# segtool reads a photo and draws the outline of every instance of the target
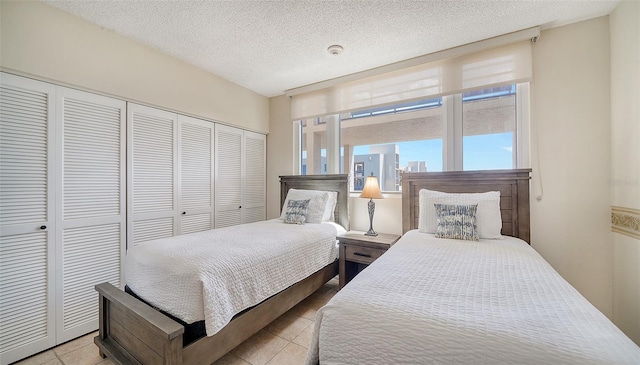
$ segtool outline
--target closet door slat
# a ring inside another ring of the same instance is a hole
[[[57,250],[57,342],[61,343],[98,329],[98,295],[93,286],[107,281],[119,288],[121,273],[121,256],[124,251],[125,237],[125,123],[126,102],[62,87],[58,87],[56,94],[58,108],[57,113],[58,138],[60,138],[61,159],[57,163],[59,174],[57,188],[61,201],[57,205],[58,229],[57,242],[61,249]]]
[[[244,219],[243,223],[249,223],[264,220],[266,213],[266,140],[265,135],[244,131],[245,144],[244,167],[244,186],[243,197]]]
[[[128,141],[128,192],[129,196],[128,205],[128,245],[134,245],[148,240],[173,236],[177,233],[175,217],[177,213],[177,163],[177,150],[176,146],[177,120],[176,114],[135,104],[129,102],[128,107],[127,123],[129,136]]]
[[[0,189],[3,193],[0,197],[0,203],[3,207],[0,211],[0,225],[5,225],[43,222],[47,220],[47,201],[48,131],[48,94],[43,92],[38,93],[28,90],[24,90],[2,85],[0,93]],[[11,117],[12,113],[21,113],[21,109],[25,112],[21,114],[23,119],[16,119]],[[15,206],[9,202],[16,200],[21,203]],[[26,98],[30,103],[22,104]],[[29,211],[28,215],[21,214]]]
[[[64,220],[121,214],[121,183],[122,177],[120,173],[122,163],[121,126],[121,114],[122,108],[108,106],[92,105],[97,114],[91,114],[86,102],[81,102],[72,98],[64,98],[64,181]],[[103,111],[102,115],[96,112]]]
[[[69,340],[98,328],[98,294],[93,287],[100,283],[109,282],[116,287],[120,287],[120,268],[121,258],[120,246],[122,234],[120,223],[64,229],[63,293],[61,327],[57,329],[61,332],[62,342]]]
[[[178,216],[180,229],[179,234],[183,234],[212,229],[213,223],[214,165],[213,167],[214,153],[213,149],[214,141],[214,123],[179,115],[178,119],[179,127],[178,139],[179,151],[178,166],[179,174],[179,212]]]
[[[220,125],[216,125],[215,134],[215,151],[216,149],[215,170],[216,183],[215,190],[215,227],[220,228],[242,223],[242,197],[243,185],[242,172],[243,150],[243,131],[239,129]]]
[[[0,364],[5,365],[46,349],[55,345],[55,273],[54,248],[55,242],[54,227],[54,169],[55,143],[54,134],[51,128],[55,114],[55,86],[0,72],[0,277]]]

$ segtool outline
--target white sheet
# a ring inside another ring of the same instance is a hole
[[[129,248],[125,262],[125,277],[127,285],[138,295],[154,306],[190,323],[204,319],[208,336],[215,334],[229,322],[235,314],[256,304],[303,279],[335,260],[337,256],[336,235],[345,231],[342,227],[334,223],[296,225],[284,223],[277,219],[241,225],[151,241]]]
[[[346,286],[317,314],[314,333],[307,359],[308,364],[350,364],[640,364],[640,349],[557,273],[538,253],[523,241],[517,239],[469,241],[439,239],[416,230],[408,232],[386,253],[363,271]]]

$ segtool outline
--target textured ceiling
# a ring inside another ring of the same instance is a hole
[[[281,95],[286,90],[400,61],[476,41],[535,26],[544,29],[608,14],[617,6],[619,0],[594,1],[590,0],[497,1],[481,0],[405,0],[339,1],[299,0],[163,1],[45,1],[50,4],[105,28],[116,32],[266,96]],[[332,56],[325,50],[332,44],[341,44],[345,50],[341,56]]]

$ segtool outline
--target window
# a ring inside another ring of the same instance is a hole
[[[377,176],[382,191],[400,191],[400,171],[417,171],[421,165],[424,172],[428,165],[430,171],[442,171],[442,98],[434,98],[357,111],[340,115],[341,135],[342,146],[344,152],[345,165],[354,167],[349,173],[353,176],[351,191],[361,191],[366,177],[372,174]]]
[[[509,169],[528,165],[528,83],[488,88],[452,95],[354,111],[306,121],[306,126],[302,123],[302,173],[347,173],[351,175],[351,191],[362,191],[366,177],[372,174],[378,177],[382,192],[401,191],[401,171],[414,172],[464,170]],[[328,162],[333,138],[338,160],[332,168]],[[309,151],[305,146],[314,144],[314,169],[310,170]],[[327,133],[327,124],[339,129],[339,133]],[[326,117],[329,123],[323,122]]]
[[[302,131],[301,135],[301,163],[300,174],[304,175],[309,174],[327,174],[327,167],[326,148],[327,140],[326,121],[322,118],[314,118],[300,121]]]
[[[516,85],[509,85],[494,88],[479,90],[462,94],[463,152],[463,170],[511,169],[516,166],[516,117]]]

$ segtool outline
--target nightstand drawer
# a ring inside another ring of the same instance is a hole
[[[370,264],[379,257],[385,252],[385,250],[375,249],[357,246],[348,245],[345,247],[346,251],[346,260],[366,264]]]

